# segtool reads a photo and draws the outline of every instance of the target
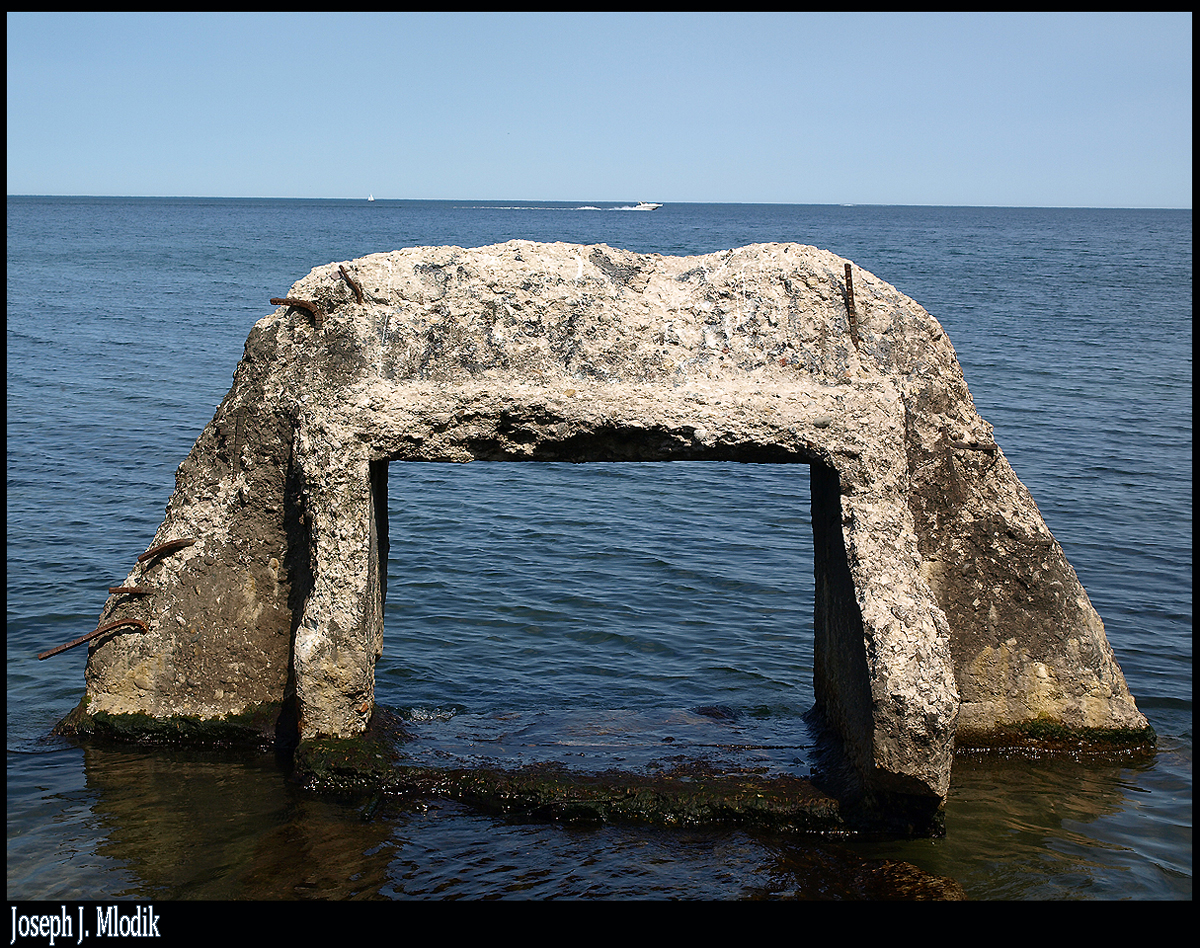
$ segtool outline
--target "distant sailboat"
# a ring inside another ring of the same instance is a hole
[[[372,202],[375,200],[373,196],[373,194],[370,194],[368,198],[368,202]]]

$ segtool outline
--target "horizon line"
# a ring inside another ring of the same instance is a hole
[[[484,203],[502,202],[540,204],[558,204],[583,203],[583,199],[484,198],[413,198],[339,197],[321,197],[218,195],[175,195],[8,193],[7,198],[100,198],[123,199],[208,200],[351,201],[360,201],[364,203],[433,201],[438,202],[459,202],[474,201]],[[1192,210],[1192,206],[1150,205],[1019,204],[983,204],[859,202],[739,201],[689,201],[660,202],[664,205],[708,204],[842,207],[911,207],[1037,209],[1156,210]],[[604,200],[599,203],[638,203],[629,201]]]

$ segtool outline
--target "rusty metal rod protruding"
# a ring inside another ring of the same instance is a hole
[[[141,563],[151,560],[158,556],[167,554],[192,545],[197,542],[196,539],[188,538],[182,538],[169,541],[152,548],[141,554],[138,558],[138,562]]]
[[[339,265],[339,270],[342,276],[354,291],[357,303],[361,305],[363,302],[363,293],[360,285],[347,271],[344,266]]]
[[[108,591],[110,595],[148,595],[156,592],[152,587],[138,586],[116,586],[114,587],[109,587]]]
[[[310,301],[297,298],[284,297],[286,298],[271,298],[269,302],[273,305],[294,307],[306,310],[314,317],[315,325],[320,328],[324,319],[324,315],[316,304]]]
[[[848,313],[848,320],[852,342],[857,350],[859,347],[859,342],[856,310],[854,296],[852,274],[852,264],[845,263],[845,286],[846,302]]]
[[[73,648],[85,643],[105,633],[124,626],[134,626],[139,628],[143,633],[149,629],[147,623],[138,619],[122,619],[107,624],[98,628],[92,632],[74,640],[41,653],[37,656],[39,661]]]

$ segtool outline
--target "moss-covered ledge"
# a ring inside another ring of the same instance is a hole
[[[276,703],[259,704],[241,712],[210,718],[180,715],[161,717],[138,713],[121,714],[101,711],[93,713],[88,710],[89,701],[87,696],[53,728],[52,734],[74,738],[168,746],[177,745],[225,747],[252,747],[290,751],[295,745],[294,712],[287,706]]]
[[[303,787],[316,792],[359,792],[406,801],[434,798],[452,799],[485,812],[511,817],[568,822],[635,823],[672,826],[737,825],[784,832],[823,833],[845,831],[848,827],[839,802],[808,780],[787,775],[769,776],[754,772],[714,773],[701,761],[667,771],[649,774],[611,770],[594,774],[572,771],[559,764],[534,764],[513,769],[495,766],[437,767],[413,763],[403,751],[409,737],[399,719],[378,707],[365,734],[355,738],[331,738],[301,741],[295,752],[293,776]]]
[[[1047,715],[1042,715],[1037,718],[1013,724],[996,726],[987,730],[964,730],[956,736],[956,754],[989,753],[1017,753],[1031,756],[1054,755],[1094,758],[1116,758],[1149,756],[1156,752],[1157,734],[1151,726],[1127,729],[1072,727]]]
[[[408,800],[442,796],[497,815],[561,822],[642,823],[669,826],[740,825],[783,832],[826,833],[846,830],[838,801],[817,789],[809,780],[790,776],[769,777],[751,773],[712,773],[700,768],[650,775],[622,772],[576,773],[558,764],[534,764],[512,769],[493,767],[446,768],[404,763],[385,743],[371,738],[304,741],[297,750],[295,775],[308,789],[325,792],[358,789]]]

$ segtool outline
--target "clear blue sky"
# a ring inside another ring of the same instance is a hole
[[[1192,17],[1190,13],[1062,14],[477,14],[156,14],[8,13],[8,194],[156,195],[534,200],[1192,207]]]

